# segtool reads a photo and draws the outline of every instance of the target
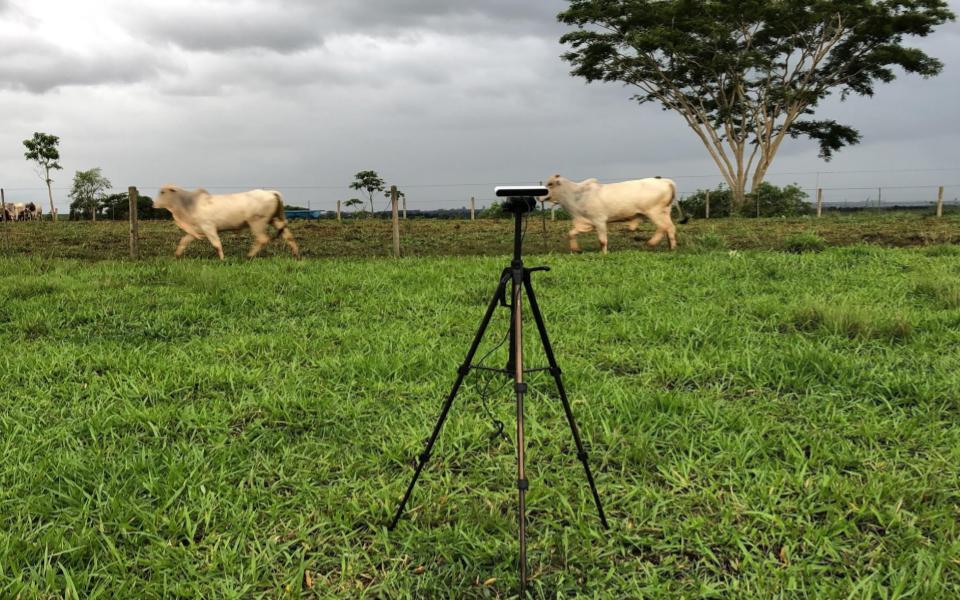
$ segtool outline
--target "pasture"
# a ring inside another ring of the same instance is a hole
[[[511,445],[494,439],[478,397],[487,375],[471,374],[396,533],[385,529],[506,259],[500,257],[434,257],[403,259],[241,260],[246,237],[228,242],[228,262],[161,258],[137,262],[70,258],[119,258],[126,248],[122,224],[11,227],[0,272],[0,597],[200,597],[487,598],[513,595],[516,585],[515,463]],[[679,253],[627,251],[627,235],[612,238],[612,254],[531,256],[527,263],[551,265],[535,282],[612,528],[602,532],[549,377],[534,376],[528,401],[529,553],[534,597],[657,598],[943,598],[960,596],[960,249],[945,244],[904,250],[858,244],[817,253],[720,249],[764,246],[724,229],[738,224],[698,222]],[[370,254],[369,224],[349,223],[360,233],[350,246],[307,231],[337,227],[336,223],[300,224],[294,230],[307,255]],[[459,223],[455,240],[488,255],[506,251],[509,223]],[[177,237],[170,223],[146,224],[149,256],[171,254]],[[877,227],[896,235],[956,236],[956,221],[904,230],[879,218]],[[493,412],[512,429],[512,397],[504,389],[490,400]],[[420,233],[417,255],[465,250]],[[495,346],[507,322],[501,310],[483,347]],[[837,217],[821,233],[864,230]],[[27,246],[26,236],[56,236],[62,243]],[[539,221],[532,221],[527,246],[537,252]],[[210,245],[196,243],[190,255],[212,257]],[[756,227],[753,239],[784,240]],[[800,219],[796,231],[827,226]],[[414,230],[453,224],[409,223]],[[505,361],[502,348],[487,364]]]
[[[960,243],[960,212],[949,212],[941,219],[921,211],[868,211],[849,214],[831,214],[820,219],[808,217],[745,219],[741,218],[701,219],[677,227],[680,251],[730,249],[783,249],[789,236],[812,232],[833,246],[867,243],[897,247]],[[121,259],[129,255],[129,225],[125,222],[60,221],[51,227],[51,223],[26,223],[0,224],[0,255],[92,260]],[[399,224],[403,256],[472,255],[503,255],[512,252],[512,221],[507,219],[457,220],[409,219]],[[388,219],[358,219],[290,222],[304,258],[389,256],[392,252],[392,225]],[[525,248],[530,252],[568,252],[566,233],[571,227],[570,221],[542,219],[539,213],[529,219]],[[141,257],[171,257],[182,232],[170,221],[140,221]],[[644,241],[652,235],[653,227],[648,223],[641,225],[639,243],[622,223],[610,227],[611,252],[644,248]],[[222,239],[227,256],[242,257],[252,244],[249,232],[223,232]],[[204,239],[190,245],[185,257],[215,258],[216,252]],[[281,241],[270,242],[260,256],[290,255]],[[586,252],[596,252],[599,247],[594,233],[580,235],[579,241]]]

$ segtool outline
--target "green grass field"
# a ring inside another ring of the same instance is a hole
[[[516,587],[515,463],[511,444],[490,438],[491,428],[478,399],[487,375],[471,375],[397,532],[385,530],[505,261],[504,256],[294,261],[287,259],[88,261],[17,256],[0,262],[0,598],[279,598],[510,598]],[[529,550],[534,598],[943,598],[960,596],[960,249],[950,246],[892,250],[860,244],[803,255],[777,251],[705,251],[715,240],[697,252],[554,255],[528,260],[552,265],[535,282],[613,529],[602,532],[549,377],[535,376],[528,404]],[[491,399],[491,410],[513,428],[512,397],[505,389]],[[500,313],[484,348],[495,346],[507,323]],[[531,364],[543,357],[529,345]],[[503,364],[502,349],[487,364]]]

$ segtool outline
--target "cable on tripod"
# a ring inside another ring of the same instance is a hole
[[[510,439],[505,433],[505,425],[503,421],[497,418],[490,409],[488,403],[489,397],[495,395],[501,391],[510,381],[509,376],[501,385],[491,392],[489,390],[491,379],[487,379],[480,391],[480,395],[481,405],[486,415],[490,420],[494,430],[490,437],[491,441],[495,438],[499,437],[509,444]],[[475,364],[481,367],[486,359],[505,344],[509,338],[510,328],[499,342],[482,356]],[[525,213],[523,231],[521,237],[521,246],[526,235],[529,222],[529,213]],[[522,286],[518,286],[516,293],[513,299],[513,306],[517,306],[522,290]]]
[[[490,420],[495,431],[490,435],[491,442],[494,438],[499,437],[508,443],[510,441],[504,432],[505,430],[505,425],[502,420],[497,419],[489,408],[488,401],[489,396],[488,392],[491,380],[489,377],[485,382],[480,392],[481,405],[486,415]],[[492,348],[477,361],[477,366],[482,366],[484,361],[494,352],[503,346],[509,338],[509,329],[499,343]],[[493,394],[499,393],[510,379],[507,379],[501,386],[494,390]]]

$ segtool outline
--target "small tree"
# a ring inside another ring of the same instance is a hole
[[[58,162],[60,158],[58,147],[59,137],[39,132],[35,132],[32,138],[22,142],[26,149],[25,159],[37,163],[43,170],[42,178],[47,185],[51,219],[55,219],[55,210],[52,195],[52,180],[50,174],[50,170],[61,170],[62,166]]]
[[[362,206],[363,202],[360,199],[356,198],[352,198],[344,202],[344,206],[348,207],[361,206]]]
[[[355,176],[355,180],[350,186],[350,188],[358,191],[363,190],[367,192],[369,199],[371,216],[375,213],[374,206],[373,196],[375,192],[380,192],[384,191],[385,182],[375,171],[369,170],[359,172]]]
[[[95,168],[85,171],[77,171],[74,176],[72,189],[69,195],[73,200],[70,206],[71,218],[80,216],[89,211],[94,221],[101,206],[107,198],[106,192],[112,187],[111,182],[101,174],[101,168]]]

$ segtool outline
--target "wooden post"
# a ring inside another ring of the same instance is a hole
[[[939,186],[938,192],[936,214],[937,217],[943,217],[943,204],[944,186]]]
[[[4,188],[0,188],[0,221],[6,223],[6,212],[5,193],[3,189]]]
[[[879,211],[880,210],[882,202],[882,187],[878,187],[878,203],[877,207]]]
[[[705,218],[708,219],[710,218],[710,190],[706,190],[705,201]]]
[[[393,184],[390,189],[392,210],[393,232],[393,239],[394,257],[400,257],[400,236],[399,229],[398,206],[398,196],[397,187]]]
[[[136,187],[132,186],[128,188],[129,199],[130,241],[130,257],[134,259],[139,259],[139,233],[137,207],[138,207],[138,191]]]
[[[402,198],[402,216],[404,220],[407,220],[407,209],[406,202],[406,198],[405,194]]]
[[[470,203],[470,220],[473,221],[475,220],[475,198],[471,196]]]
[[[553,205],[551,209],[551,221],[555,221],[556,219],[556,215],[557,205]]]
[[[336,216],[338,222],[341,222],[341,201],[337,199],[337,203]]]
[[[823,199],[823,192],[822,188],[817,188],[817,196],[816,215],[818,218],[822,217]]]

